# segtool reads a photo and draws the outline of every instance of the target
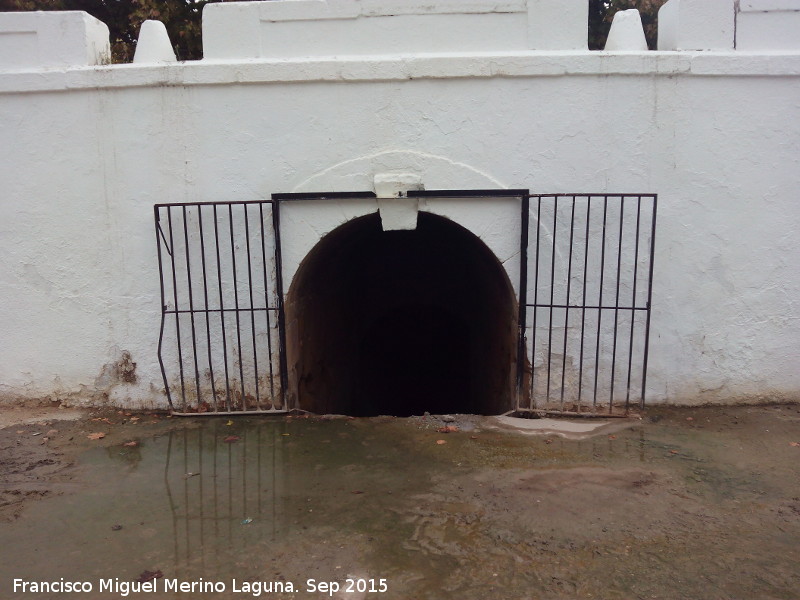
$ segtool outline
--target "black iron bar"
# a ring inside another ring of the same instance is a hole
[[[321,194],[317,193],[276,193],[271,195],[271,200],[280,202],[291,201],[325,200],[348,199],[353,199],[376,198],[376,193],[367,191],[361,191],[359,192],[329,192]]]
[[[224,309],[195,309],[194,311],[184,310],[165,310],[163,314],[188,314],[192,312],[196,314],[201,313],[211,313],[209,314],[225,312],[233,313],[237,312],[237,309],[233,308],[226,308]],[[256,307],[252,309],[255,312],[263,312],[267,311],[278,312],[278,307]],[[640,310],[646,310],[643,306]],[[602,307],[605,308],[609,308],[613,309],[613,307]],[[240,313],[243,309],[239,309]]]
[[[273,229],[275,238],[275,268],[276,274],[275,278],[278,307],[279,352],[282,405],[282,409],[288,409],[287,403],[288,371],[286,353],[286,340],[284,306],[283,287],[282,260],[280,230],[280,202],[272,202]]]
[[[208,286],[207,269],[202,214],[202,207],[198,207],[198,222],[202,267],[204,306],[206,328],[209,374],[212,392],[212,400],[214,413],[218,411],[216,384],[215,382],[212,347],[211,342],[210,314],[209,307]]]
[[[262,513],[262,444],[262,427],[258,426],[256,433],[257,464],[257,479],[256,483],[257,489],[257,513],[260,517]]]
[[[539,274],[540,245],[541,223],[541,197],[537,197],[536,246],[535,268],[534,283],[534,307],[538,302]],[[531,380],[531,400],[529,404],[531,408],[536,406],[535,387],[534,389],[535,377],[535,367],[537,336],[537,317],[538,311],[535,307],[533,311],[532,335]]]
[[[553,227],[552,234],[551,257],[550,286],[550,304],[554,304],[555,265],[557,234],[558,196],[555,196],[553,204]],[[551,375],[552,356],[553,308],[549,308],[548,339],[548,354],[547,379],[546,402],[549,403],[550,397]]]
[[[599,295],[598,305],[602,307],[603,301],[603,287],[604,281],[605,259],[606,234],[607,214],[608,196],[605,194],[603,204],[603,219],[601,245],[601,259],[600,272]],[[597,335],[595,361],[595,372],[593,396],[593,410],[596,411],[598,378],[599,374],[600,360],[600,345],[601,331],[602,311],[598,311]]]
[[[217,277],[220,306],[220,313],[221,332],[223,351],[223,360],[225,376],[226,399],[226,410],[231,411],[231,397],[229,367],[226,330],[224,314],[224,305],[220,248],[219,228],[217,208],[217,205],[213,205],[215,244],[217,267]]]
[[[213,440],[213,445],[212,449],[213,455],[212,479],[213,485],[213,500],[214,522],[214,533],[215,545],[218,550],[218,544],[220,539],[219,524],[220,519],[218,486],[219,486],[218,470],[217,466],[219,431],[219,421],[215,425]]]
[[[242,455],[241,469],[242,483],[242,519],[246,519],[250,517],[247,513],[247,481],[248,477],[247,462],[247,430],[245,429],[242,433],[242,439],[240,444]]]
[[[168,254],[171,256],[173,252],[171,246],[167,241],[160,222],[160,207],[155,205],[156,219],[156,229],[157,243],[160,235],[160,239],[163,240],[164,245]]]
[[[205,568],[205,550],[206,546],[204,533],[205,529],[205,512],[204,478],[205,474],[203,470],[203,428],[197,429],[198,443],[198,472],[200,475],[198,483],[199,489],[199,514],[201,566],[203,573],[207,572]]]
[[[537,304],[527,304],[528,307],[548,308],[577,309],[586,308],[584,309],[605,310],[617,310],[646,311],[647,307],[625,306],[619,306],[619,307],[612,305],[603,306],[591,305],[580,305],[572,304],[568,305],[562,304],[556,304],[541,303]],[[188,311],[178,311],[183,313]]]
[[[527,194],[521,198],[521,206],[520,221],[521,225],[520,248],[518,326],[517,371],[517,393],[516,404],[519,409],[523,390],[524,373],[526,353],[526,345],[525,334],[527,322],[527,273],[529,234],[530,206],[530,200]]]
[[[564,338],[562,358],[562,362],[560,406],[562,411],[564,410],[564,403],[566,364],[568,338],[569,308],[571,288],[572,258],[573,254],[574,227],[575,223],[575,205],[576,201],[575,196],[572,197],[571,216],[567,278],[566,301],[564,331]]]
[[[612,360],[610,382],[609,413],[613,412],[616,365],[617,345],[619,304],[622,257],[623,234],[624,214],[625,197],[620,197],[618,246],[616,288],[613,335],[612,350]]]
[[[176,503],[172,493],[172,488],[169,482],[169,477],[172,454],[173,438],[176,433],[174,430],[169,432],[168,443],[164,471],[164,485],[169,503],[172,523],[173,527],[173,548],[176,566],[179,562],[178,531],[178,517],[176,509]]]
[[[242,352],[241,333],[240,310],[238,292],[237,270],[236,263],[236,249],[234,237],[234,222],[232,209],[232,205],[228,205],[230,239],[230,243],[232,263],[232,280],[234,296],[234,305],[236,309],[235,315],[236,317],[236,334],[238,353],[238,359],[240,376],[241,402],[241,410],[247,410],[246,405],[243,367]]]
[[[188,477],[184,477],[184,498],[185,516],[184,520],[186,544],[186,564],[188,565],[190,561],[191,542],[190,541],[190,519],[189,515],[191,506],[190,496],[188,492],[188,487],[190,483]],[[188,466],[188,450],[187,429],[183,428],[183,473],[191,472]]]
[[[253,297],[252,266],[249,220],[247,205],[243,207],[244,213],[247,260],[248,287],[249,303],[249,310],[251,318],[251,328],[253,351],[253,360],[255,384],[255,400],[257,408],[261,409],[261,399],[259,391],[259,384],[258,377],[259,373],[258,364],[256,336],[255,315]]]
[[[169,237],[170,235],[170,245],[173,249],[171,256],[172,279],[173,287],[173,298],[175,309],[178,310],[177,275],[177,271],[175,263],[174,241],[172,221],[172,215],[171,208],[168,207],[167,210]],[[181,391],[182,405],[185,410],[187,405],[185,387],[182,350],[180,326],[180,317],[176,315],[175,321],[176,325],[177,348],[178,352],[179,370],[181,385]]]
[[[163,343],[166,315],[165,311],[166,307],[162,250],[161,239],[164,239],[164,244],[166,244],[160,221],[160,209],[154,206],[154,215],[156,226],[156,236],[157,254],[159,271],[160,293],[161,309],[162,313],[160,323],[157,351],[158,360],[170,409],[174,409],[169,383],[167,379],[166,370],[163,358]]]
[[[521,197],[523,200],[531,197],[528,189],[481,189],[479,190],[411,190],[406,193],[406,197],[413,198],[423,198],[427,197],[442,198],[462,198],[467,199],[474,198],[478,199],[512,197]],[[343,197],[353,197],[347,194]],[[273,195],[273,200],[279,196]]]
[[[577,400],[579,413],[580,411],[582,396],[584,346],[585,334],[586,297],[587,287],[588,261],[588,254],[590,231],[591,203],[591,197],[587,197],[586,221],[584,247],[584,259],[581,308],[581,335],[579,355],[578,399]]]
[[[647,306],[645,334],[642,385],[640,407],[643,409],[645,402],[647,370],[649,355],[649,343],[653,278],[655,248],[655,239],[657,208],[657,195],[653,195],[653,209],[650,242],[650,255],[648,285]]]
[[[228,510],[227,520],[228,526],[228,543],[229,549],[232,545],[232,541],[233,537],[232,533],[233,521],[233,464],[232,455],[234,444],[226,444],[227,466],[227,472]]]
[[[267,328],[268,366],[269,375],[270,397],[270,402],[273,409],[274,407],[275,394],[274,387],[273,356],[271,326],[269,311],[269,289],[267,275],[267,268],[266,247],[264,221],[263,209],[264,203],[259,203],[259,216],[261,236],[262,266],[264,292],[265,312]]]
[[[637,199],[637,211],[635,233],[635,244],[633,268],[633,274],[631,304],[636,306],[636,298],[638,271],[640,228],[641,206],[641,195]],[[634,337],[634,332],[636,313],[631,311],[631,323],[629,345],[628,368],[626,388],[625,408],[626,414],[629,410],[633,351]]]
[[[186,272],[189,303],[192,350],[196,389],[196,395],[198,406],[202,403],[202,394],[200,384],[199,363],[198,365],[196,330],[194,305],[190,258],[190,249],[188,231],[188,221],[186,207],[182,207],[183,230],[184,232]]]

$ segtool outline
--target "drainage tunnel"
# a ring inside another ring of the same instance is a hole
[[[286,301],[287,342],[290,394],[299,408],[320,414],[333,413],[357,416],[458,413],[497,414],[513,409],[516,353],[516,300],[506,273],[494,254],[471,232],[445,218],[420,211],[416,231],[383,231],[378,213],[349,221],[323,238],[305,258],[294,279]]]

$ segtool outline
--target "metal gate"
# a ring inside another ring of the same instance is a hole
[[[286,374],[279,220],[280,203],[273,201],[162,204],[154,206],[161,290],[162,315],[158,348],[158,356],[169,404],[174,414],[229,414],[286,412]]]
[[[633,403],[643,408],[646,389],[657,197],[646,194],[551,194],[529,196],[522,200],[521,255],[519,314],[518,411],[538,413],[589,416],[625,416]]]
[[[633,405],[644,406],[647,373],[657,196],[650,194],[530,194],[525,190],[447,190],[410,193],[428,198],[520,198],[520,265],[518,283],[517,409],[518,413],[593,416],[624,416]],[[167,395],[173,414],[287,413],[287,375],[280,232],[280,206],[282,201],[332,200],[338,198],[375,198],[372,192],[320,194],[275,194],[270,201],[160,204],[154,207],[160,278],[162,314],[158,355]]]

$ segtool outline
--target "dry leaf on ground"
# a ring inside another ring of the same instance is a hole
[[[436,441],[436,444],[441,445],[446,444],[446,441],[441,439]]]
[[[106,434],[102,432],[94,432],[96,433],[91,433],[87,435],[87,438],[91,440],[98,440],[103,438],[107,435]]]
[[[139,577],[138,582],[143,583],[150,581],[154,579],[158,579],[163,578],[163,574],[161,570],[151,571],[146,570],[141,573]]]

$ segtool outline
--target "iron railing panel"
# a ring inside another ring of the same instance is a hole
[[[286,411],[284,395],[285,385],[284,342],[278,206],[271,201],[161,204],[154,207],[160,276],[162,315],[158,355],[170,408],[177,414],[236,414]]]
[[[520,303],[521,348],[526,354],[520,356],[518,410],[545,413],[609,416],[629,413],[632,403],[644,406],[646,388],[657,198],[651,194],[550,194],[529,196],[530,205],[522,209],[523,227],[520,246],[523,257]]]

